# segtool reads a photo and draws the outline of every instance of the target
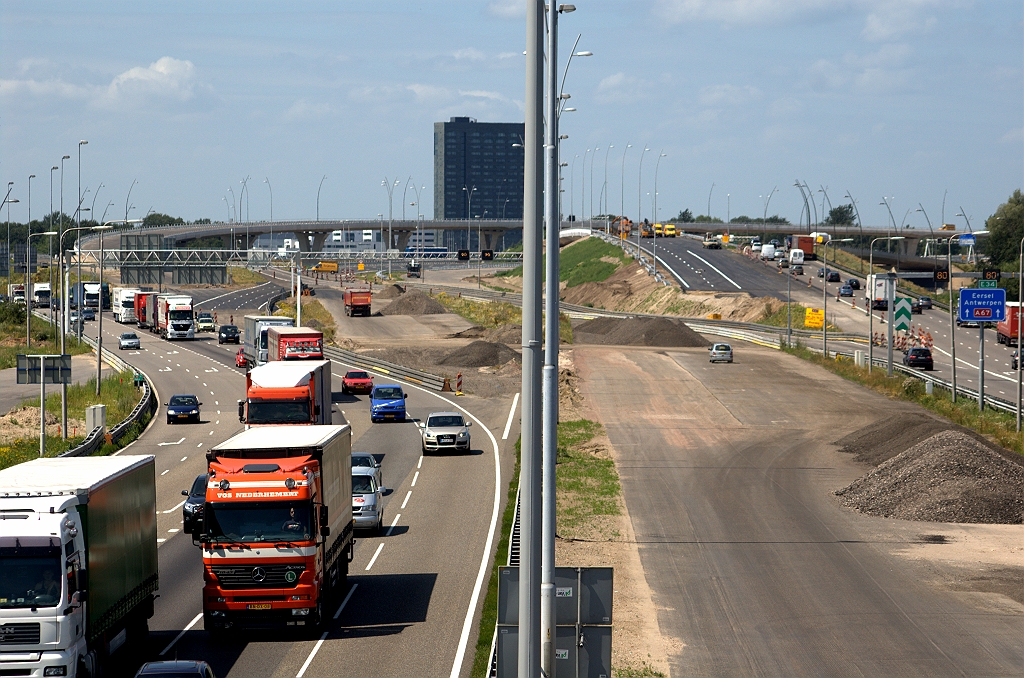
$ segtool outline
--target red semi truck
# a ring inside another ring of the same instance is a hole
[[[149,307],[149,298],[155,298],[156,293],[152,292],[138,292],[134,298],[134,309],[138,327],[144,329],[149,328],[152,321],[148,311]]]
[[[330,612],[331,595],[343,592],[352,555],[354,526],[352,506],[351,431],[349,425],[258,428],[244,431],[208,451],[209,474],[202,519],[192,536],[202,546],[204,573],[202,600],[205,630],[213,634],[248,627],[298,627],[317,635]]]
[[[354,316],[358,314],[366,316],[371,315],[371,291],[368,289],[346,289],[343,294],[343,298],[346,316]]]
[[[311,328],[301,327],[271,326],[267,332],[268,361],[291,360],[323,360],[323,332]]]
[[[997,323],[996,327],[998,343],[1013,346],[1017,346],[1018,320],[1021,306],[1020,302],[1006,302],[1005,316],[1005,320]]]
[[[332,420],[332,397],[331,360],[315,361],[273,361],[252,369],[246,374],[246,399],[238,401],[239,421],[249,426],[254,425],[294,424],[305,425],[330,424]]]
[[[788,250],[801,249],[804,253],[804,261],[816,260],[816,256],[814,246],[816,241],[812,236],[806,235],[795,234],[786,236],[786,245]]]

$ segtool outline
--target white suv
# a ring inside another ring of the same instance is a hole
[[[428,452],[450,450],[468,452],[471,448],[471,440],[468,428],[472,423],[465,420],[462,414],[457,412],[435,412],[428,415],[425,421],[418,424],[422,431],[421,449],[424,455]]]

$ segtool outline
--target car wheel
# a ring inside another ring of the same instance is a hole
[[[378,521],[376,529],[376,532],[378,536],[382,535],[384,530],[383,525],[383,511],[380,511],[379,514]]]
[[[167,424],[172,426],[173,422],[172,418],[168,416],[167,419]]]
[[[734,360],[730,359],[728,361],[729,364],[732,364]]]

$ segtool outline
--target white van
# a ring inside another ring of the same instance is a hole
[[[789,263],[792,265],[802,265],[805,260],[805,254],[803,250],[798,248],[795,248],[789,251]]]
[[[775,246],[771,244],[764,244],[761,249],[760,255],[761,259],[766,260],[770,260],[774,259],[775,253]]]

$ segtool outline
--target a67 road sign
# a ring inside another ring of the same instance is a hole
[[[958,315],[960,322],[997,322],[1005,320],[1005,288],[990,289],[963,288],[960,292]]]

